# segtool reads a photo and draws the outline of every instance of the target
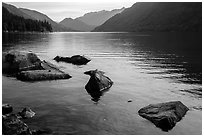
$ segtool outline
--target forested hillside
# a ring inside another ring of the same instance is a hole
[[[52,28],[50,24],[46,21],[41,21],[29,19],[26,19],[23,17],[18,16],[13,14],[9,12],[6,8],[2,7],[2,30],[5,31],[16,31],[23,32],[28,31],[45,32],[47,31],[52,32]]]

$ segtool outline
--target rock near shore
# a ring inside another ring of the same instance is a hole
[[[11,113],[13,111],[13,107],[11,105],[7,104],[2,104],[2,113],[3,115]]]
[[[3,115],[2,118],[2,134],[5,135],[32,135],[32,133],[28,126],[24,122],[20,120],[16,114],[10,114],[8,115]]]
[[[25,119],[29,118],[33,118],[31,117],[35,116],[35,112],[34,112],[29,108],[25,108],[20,112],[18,113],[21,117]]]
[[[38,58],[36,54],[28,52],[21,52],[15,51],[11,51],[9,52],[3,53],[2,58],[2,71],[6,73],[15,73],[21,71],[34,70],[39,69],[37,70],[43,69],[40,64],[41,64],[41,60]]]
[[[3,72],[7,73],[5,74],[10,74],[17,77],[17,79],[24,81],[35,81],[48,80],[67,79],[71,78],[72,77],[68,74],[60,70],[58,67],[51,63],[43,60],[42,62],[34,53],[19,52],[17,51],[12,51],[3,54]]]
[[[182,103],[179,101],[172,101],[174,102],[170,102],[155,104],[151,104],[143,108],[138,111],[139,115],[149,120],[153,123],[158,127],[162,129],[162,130],[167,132],[167,131],[172,129],[176,124],[178,122],[181,120],[189,109]]]
[[[18,73],[17,75],[17,79],[24,81],[35,81],[50,80],[64,79],[68,79],[72,77],[68,74],[55,71],[51,70],[34,70],[32,71],[23,71]]]

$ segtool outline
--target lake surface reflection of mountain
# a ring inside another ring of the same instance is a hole
[[[18,111],[27,105],[36,112],[36,116],[26,122],[33,128],[47,128],[52,130],[53,134],[202,134],[202,38],[201,33],[105,33],[76,33],[25,34],[13,34],[9,33],[3,34],[3,52],[11,50],[28,51],[32,51],[38,55],[41,59],[47,60],[59,66],[63,70],[71,75],[71,79],[66,80],[48,81],[28,83],[19,81],[11,77],[2,76],[2,97],[3,103],[8,103],[14,106],[14,111]],[[140,108],[150,104],[171,101],[180,100],[190,108],[185,117],[169,132],[164,132],[154,126],[152,123],[141,117],[137,113]],[[92,69],[98,69],[104,71],[106,75],[112,79],[114,83],[110,90],[104,93],[100,100],[96,103],[92,101],[90,96],[84,88],[90,77],[82,73]],[[78,54],[84,55],[92,59],[87,65],[78,66],[61,62],[57,63],[53,59],[56,55],[65,56],[71,56]],[[132,103],[127,101],[132,99]]]

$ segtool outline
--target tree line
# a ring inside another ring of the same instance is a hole
[[[26,19],[22,17],[15,15],[11,13],[4,7],[2,7],[2,30],[5,31],[13,32],[15,31],[24,32],[29,31],[44,32],[48,32],[46,31],[52,32],[52,27],[50,23],[45,20],[45,21],[34,20],[30,19]]]

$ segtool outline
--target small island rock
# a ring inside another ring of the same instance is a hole
[[[25,108],[20,112],[18,113],[21,117],[25,119],[26,118],[33,118],[31,117],[35,116],[35,112],[34,112],[29,108]]]
[[[111,80],[111,79],[104,75],[104,72],[100,71],[99,72],[96,68],[96,70],[91,70],[83,73],[91,76],[88,82],[85,87],[85,88],[89,94],[93,97],[94,101],[98,101],[101,95],[102,96],[104,92],[105,91],[111,87],[113,83]]]
[[[75,55],[71,57],[63,57],[57,56],[53,59],[58,62],[63,61],[61,62],[71,63],[75,65],[84,65],[91,61],[91,60],[84,56],[79,55]]]
[[[149,120],[153,123],[158,127],[162,129],[162,130],[167,132],[167,131],[172,129],[176,124],[178,122],[181,120],[189,109],[182,103],[179,101],[174,101],[170,102],[155,104],[151,104],[145,107],[140,109],[138,112],[140,116]]]

